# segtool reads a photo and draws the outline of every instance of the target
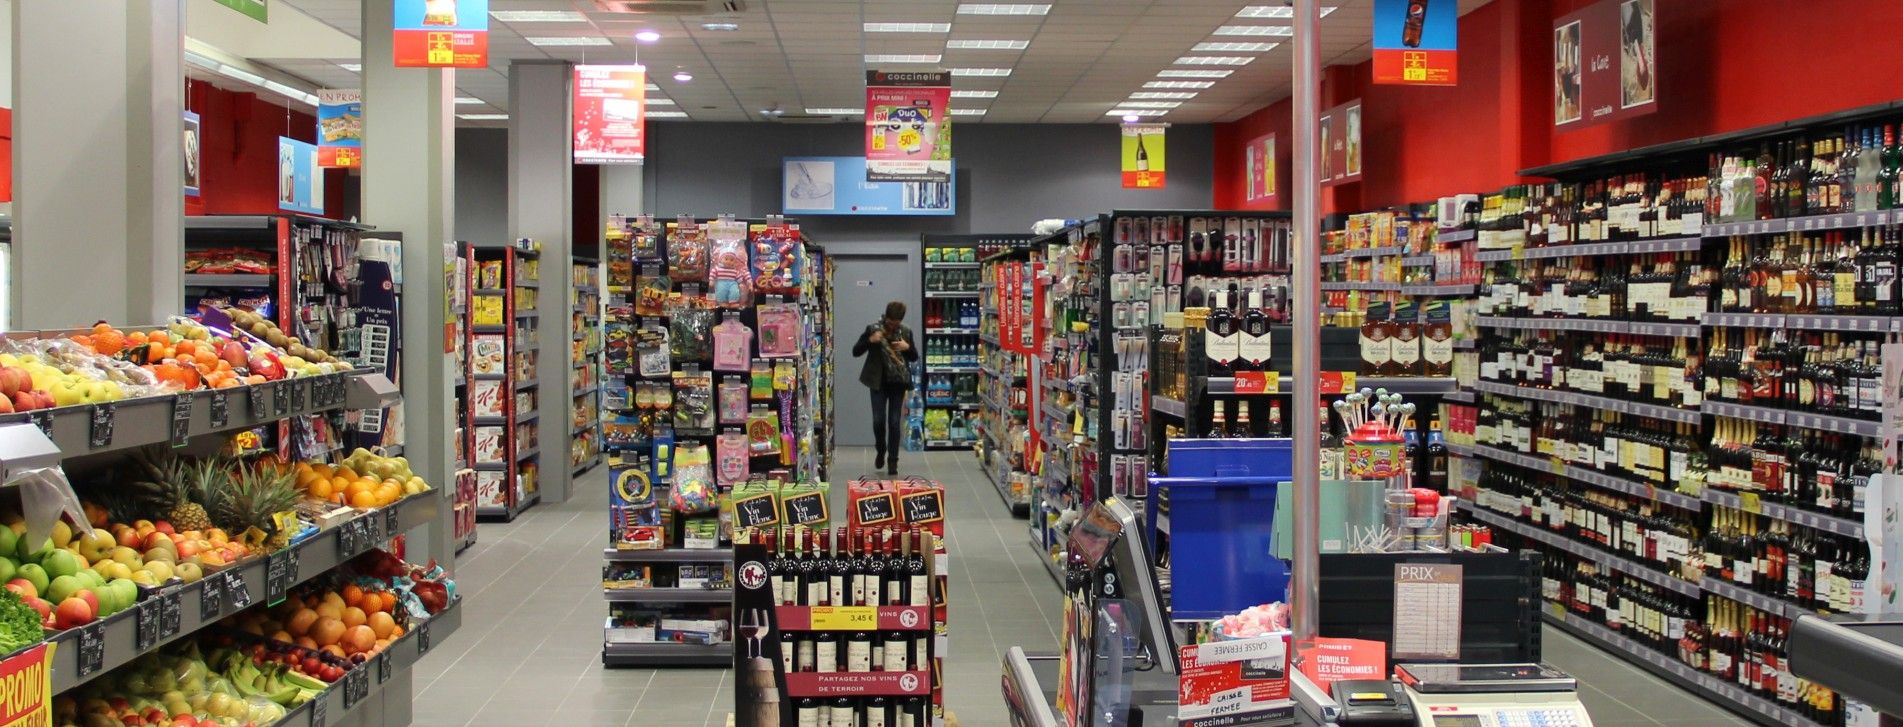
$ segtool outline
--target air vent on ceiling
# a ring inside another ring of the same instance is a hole
[[[595,0],[596,8],[605,12],[643,14],[648,15],[676,15],[695,16],[745,12],[745,0]]]

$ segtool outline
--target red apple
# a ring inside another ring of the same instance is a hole
[[[54,610],[52,604],[44,599],[34,597],[27,600],[27,604],[43,617],[48,617],[52,615]]]
[[[86,601],[77,596],[66,598],[59,604],[54,614],[55,628],[61,630],[91,623],[94,617],[95,609]]]
[[[12,413],[16,410],[10,399],[5,396],[0,396],[0,414],[8,413]]]
[[[150,550],[154,548],[161,547],[165,543],[174,543],[171,536],[160,530],[155,523],[153,532],[147,534],[142,543],[142,550]]]
[[[84,589],[76,592],[72,598],[77,598],[84,601],[90,607],[93,614],[100,614],[100,606],[96,595],[91,589]]]
[[[37,590],[31,582],[23,578],[16,578],[7,582],[4,587],[19,594],[23,600],[29,601],[38,596]]]
[[[174,528],[167,520],[157,520],[154,525],[156,532],[167,534],[169,536],[176,535]]]
[[[30,411],[37,408],[37,398],[30,392],[20,391],[10,395],[10,403],[15,411]]]
[[[14,367],[0,367],[0,394],[10,397],[19,392],[31,389],[31,376],[25,370]]]

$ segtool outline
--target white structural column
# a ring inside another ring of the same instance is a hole
[[[510,197],[508,218],[511,238],[532,238],[541,244],[539,294],[539,338],[537,407],[540,457],[537,478],[544,505],[565,501],[569,496],[573,470],[569,462],[569,427],[572,416],[571,377],[573,370],[569,316],[572,287],[570,276],[573,242],[571,91],[573,65],[566,62],[515,62],[510,69],[510,126],[508,164]]]
[[[394,67],[391,55],[392,3],[387,0],[362,1],[362,70],[364,109],[364,156],[361,191],[364,223],[402,234],[403,289],[401,299],[401,335],[404,448],[414,470],[432,484],[443,498],[434,528],[412,532],[409,559],[420,564],[433,558],[449,569],[454,564],[449,493],[453,490],[454,364],[445,353],[447,295],[444,246],[454,242],[454,70]],[[392,699],[382,724],[408,724],[408,701]]]
[[[1293,574],[1291,593],[1293,637],[1302,641],[1318,636],[1320,482],[1319,477],[1320,413],[1316,407],[1320,364],[1319,325],[1320,296],[1319,283],[1320,219],[1318,209],[1320,151],[1318,141],[1318,94],[1320,71],[1320,14],[1317,0],[1294,0],[1293,209],[1294,237],[1292,256],[1294,391],[1294,417]]]
[[[646,213],[644,192],[645,184],[645,166],[638,164],[601,165],[599,172],[599,209],[600,224],[597,229],[606,230],[605,225],[610,216],[618,214],[630,217]],[[603,262],[604,271],[607,258],[605,239],[597,239],[593,246],[598,248],[599,259]],[[590,246],[590,241],[578,240],[575,244],[580,248]],[[602,300],[608,299],[604,292]]]
[[[123,326],[159,323],[183,308],[182,188],[183,0],[142,0],[138,2],[87,2],[29,1],[12,3],[12,79],[14,106],[14,237],[11,292],[13,328],[69,328],[104,319]]]

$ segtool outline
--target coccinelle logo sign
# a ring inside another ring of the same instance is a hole
[[[744,588],[752,590],[764,587],[767,582],[767,571],[763,564],[757,561],[748,561],[741,566],[739,573],[739,581]]]
[[[917,676],[911,673],[907,673],[900,676],[898,683],[901,690],[908,693],[916,690],[919,686],[919,682]]]
[[[899,616],[899,621],[902,626],[909,629],[917,626],[919,622],[918,612],[913,610],[905,610]]]

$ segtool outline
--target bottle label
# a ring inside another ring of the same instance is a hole
[[[1231,331],[1226,335],[1214,327],[1205,329],[1205,355],[1211,360],[1227,365],[1237,358],[1239,346],[1239,335]]]
[[[908,662],[908,642],[903,638],[887,640],[884,646],[884,671],[906,671],[910,669]]]
[[[928,576],[922,575],[911,575],[909,587],[910,593],[909,606],[931,606],[928,582]]]
[[[815,579],[808,584],[806,589],[807,595],[807,605],[811,606],[822,605],[827,605],[826,597],[828,593],[827,584],[825,580]]]
[[[819,727],[819,714],[820,710],[815,706],[810,707],[802,706],[796,711],[798,712],[797,721],[798,727]]]
[[[1392,347],[1390,339],[1385,335],[1385,331],[1377,331],[1372,337],[1364,332],[1359,339],[1362,361],[1371,364],[1381,365],[1392,361]]]
[[[837,642],[821,641],[817,643],[815,654],[817,671],[823,673],[832,673],[838,670]]]
[[[796,668],[801,671],[815,671],[817,661],[816,650],[817,644],[812,638],[804,638],[797,643],[798,661]]]
[[[834,706],[830,708],[830,727],[850,727],[854,722],[854,718],[853,709],[849,706]]]
[[[778,605],[791,605],[792,602],[787,599],[789,591],[787,587],[787,579],[779,575],[771,576],[770,583],[770,589]]]
[[[850,605],[845,599],[847,594],[846,585],[847,576],[842,575],[831,575],[829,579],[829,589],[830,603],[835,606]]]
[[[872,672],[872,646],[869,640],[862,640],[857,639],[848,641],[847,671],[854,672]]]
[[[1419,338],[1404,334],[1390,339],[1391,345],[1390,349],[1392,361],[1410,370],[1421,360],[1421,342]]]
[[[1244,332],[1240,335],[1238,345],[1240,358],[1258,366],[1270,361],[1272,357],[1272,339],[1270,333],[1266,330],[1259,335]]]

